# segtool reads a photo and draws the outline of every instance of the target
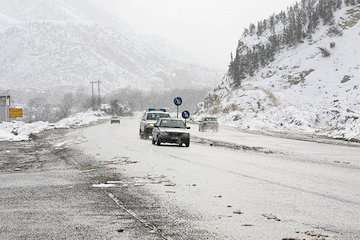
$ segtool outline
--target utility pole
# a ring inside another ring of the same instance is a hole
[[[92,87],[92,99],[91,97],[92,105],[92,110],[95,110],[95,106],[94,91],[94,85],[96,82],[95,81],[91,81],[90,83]]]
[[[91,81],[90,83],[92,87],[92,108],[93,110],[100,109],[101,105],[101,89],[100,84],[101,86],[101,81]],[[95,90],[94,85],[97,84],[97,99],[95,99]]]
[[[101,81],[97,81],[98,87],[98,109],[102,108],[101,107],[101,96],[100,87]]]

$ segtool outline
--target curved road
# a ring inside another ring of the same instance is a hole
[[[120,187],[140,189],[153,198],[164,214],[174,221],[185,222],[195,230],[213,233],[212,238],[199,234],[197,239],[322,239],[360,239],[360,148],[299,141],[246,134],[227,129],[216,134],[200,135],[215,140],[228,140],[251,146],[259,145],[279,153],[269,154],[253,151],[243,151],[194,143],[188,149],[171,146],[153,146],[150,141],[138,139],[138,120],[131,118],[124,118],[120,125],[112,125],[108,123],[78,130],[68,136],[70,143],[76,143],[75,147],[94,158],[99,162],[125,177],[116,181],[108,181],[110,189]],[[162,222],[160,227],[164,228],[164,236],[174,236],[167,239],[181,239],[180,234],[174,235],[171,231],[171,222]],[[185,212],[184,216],[180,216],[178,212]],[[181,227],[176,230],[181,232]],[[193,128],[193,134],[197,134]]]

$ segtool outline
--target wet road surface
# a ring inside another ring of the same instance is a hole
[[[153,146],[150,141],[141,140],[138,136],[138,123],[136,119],[122,119],[121,125],[105,124],[91,128],[83,129],[69,136],[72,139],[79,139],[76,148],[93,156],[96,160],[113,168],[115,172],[127,177],[126,181],[114,182],[113,189],[124,186],[134,189],[141,189],[154,195],[161,206],[173,218],[177,218],[177,211],[173,212],[173,208],[180,209],[195,218],[182,220],[197,229],[215,234],[215,239],[317,239],[355,239],[360,237],[360,171],[359,167],[360,157],[360,147],[340,146],[260,136],[253,136],[241,144],[253,147],[257,141],[262,148],[274,150],[270,152],[253,149],[233,149],[226,147],[215,147],[205,143],[192,143],[191,148],[182,148],[171,146]],[[217,135],[211,137],[222,140],[229,138],[220,131]],[[271,140],[271,144],[266,145],[266,140]],[[166,228],[170,235],[172,228]]]
[[[103,124],[71,131],[58,131],[45,133],[33,142],[23,143],[0,143],[0,239],[189,239],[277,239],[281,240],[294,239],[340,239],[347,240],[360,239],[360,177],[359,172],[360,148],[307,142],[235,133],[231,130],[216,134],[199,134],[189,149],[170,146],[153,146],[150,141],[138,139],[138,119],[124,118],[120,125]],[[224,140],[232,141],[233,145],[215,144]]]
[[[0,142],[0,240],[25,239],[43,240],[52,239],[146,239],[163,239],[161,232],[154,224],[162,219],[157,217],[160,207],[153,202],[145,198],[141,191],[129,191],[124,188],[121,192],[119,200],[150,218],[156,219],[148,226],[134,218],[131,214],[118,206],[105,190],[93,187],[93,184],[121,178],[109,169],[95,162],[89,157],[81,153],[62,146],[55,147],[51,145],[62,141],[63,133],[46,133],[42,138],[32,142],[10,143]]]

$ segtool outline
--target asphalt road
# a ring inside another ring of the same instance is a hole
[[[0,142],[0,240],[38,240],[61,239],[79,240],[128,239],[151,240],[163,239],[160,233],[154,230],[153,226],[146,226],[116,204],[106,191],[93,187],[93,184],[119,177],[108,168],[93,161],[93,159],[62,144],[64,132],[54,131],[42,134],[36,141],[14,143]],[[122,202],[139,202],[138,198],[139,192],[129,192],[123,188]],[[157,211],[153,211],[147,216],[152,217]],[[137,208],[140,212],[145,212],[145,209]]]
[[[198,133],[194,127],[191,132],[194,137],[190,148],[171,146],[153,146],[149,140],[141,140],[138,136],[138,120],[133,118],[124,118],[119,125],[106,123],[99,125],[75,130],[46,132],[33,142],[13,143],[0,143],[0,239],[139,239],[143,240],[154,239],[218,240],[231,239],[277,239],[281,240],[300,239],[312,240],[327,239],[360,240],[360,146],[333,145],[250,134],[227,128],[217,133]]]
[[[76,131],[68,136],[68,144],[94,158],[96,162],[105,165],[122,178],[102,183],[107,185],[99,186],[118,197],[122,195],[120,189],[127,189],[131,192],[141,191],[139,199],[143,198],[156,205],[158,220],[147,216],[153,211],[149,208],[145,213],[138,209],[138,202],[131,206],[124,204],[127,208],[132,210],[148,223],[155,222],[165,237],[176,239],[331,239],[360,239],[360,148],[356,146],[341,146],[303,141],[240,133],[229,129],[221,131],[217,134],[201,135],[197,137],[221,141],[228,140],[242,146],[248,146],[256,148],[216,147],[210,146],[208,141],[193,142],[190,148],[181,148],[174,146],[152,146],[151,141],[141,140],[138,136],[138,119],[124,118],[120,125],[104,124]],[[269,149],[271,153],[260,149]]]

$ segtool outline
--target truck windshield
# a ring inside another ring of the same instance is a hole
[[[186,128],[185,123],[181,120],[162,120],[160,124],[160,127],[169,128]]]
[[[170,115],[167,113],[148,113],[147,116],[147,120],[156,120],[160,118],[170,118]]]

